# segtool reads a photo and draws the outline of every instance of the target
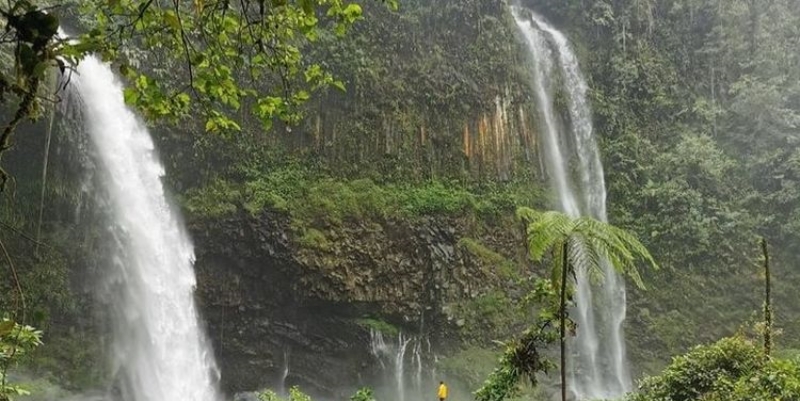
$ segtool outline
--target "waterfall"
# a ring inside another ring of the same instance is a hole
[[[572,217],[587,215],[606,222],[606,194],[603,170],[598,147],[594,137],[590,109],[586,97],[587,85],[580,72],[579,65],[566,37],[537,14],[512,6],[512,13],[529,49],[533,63],[533,88],[538,109],[546,169],[559,200],[559,208]],[[626,311],[624,282],[608,263],[603,263],[604,281],[599,291],[592,285],[585,271],[577,271],[576,307],[572,315],[578,326],[577,335],[572,341],[569,364],[570,390],[579,399],[616,398],[631,389],[631,381],[628,369],[622,327]],[[568,125],[564,123],[554,108],[556,92],[566,96]]]
[[[380,364],[383,378],[384,386],[377,385],[379,389],[386,390],[386,394],[381,394],[380,399],[388,399],[396,401],[401,401],[423,399],[430,396],[436,389],[435,383],[438,383],[435,371],[432,366],[426,366],[427,355],[431,354],[431,346],[429,341],[420,337],[408,336],[402,332],[398,334],[395,342],[387,344],[383,334],[373,328],[370,332],[370,352]],[[427,368],[431,376],[424,374]],[[427,343],[427,350],[422,347]]]
[[[397,388],[397,393],[398,401],[405,401],[405,385],[404,380],[405,376],[404,361],[405,354],[410,338],[405,338],[401,332],[398,337],[398,345],[395,357],[395,372]]]
[[[422,341],[418,341],[414,343],[413,352],[413,356],[412,360],[415,367],[415,375],[414,379],[415,389],[418,393],[422,393],[423,389],[422,376],[423,371],[422,354]]]
[[[156,155],[153,142],[145,126],[124,104],[122,86],[108,66],[91,56],[81,61],[71,82],[81,102],[85,124],[96,152],[102,184],[100,189],[110,211],[108,233],[114,250],[103,295],[110,305],[114,322],[113,357],[123,399],[127,401],[218,401],[217,384],[219,378],[212,352],[202,332],[194,299],[195,277],[193,269],[194,250],[177,212],[168,202],[161,180],[164,170]]]
[[[289,365],[290,352],[290,348],[285,348],[283,352],[283,368],[279,386],[279,393],[283,395],[289,395],[289,390],[286,386],[286,381],[289,375],[290,370]]]
[[[382,333],[371,328],[370,333],[370,351],[373,356],[378,360],[381,365],[382,370],[383,369],[387,368],[383,360],[384,356],[390,354],[390,350],[386,344]]]

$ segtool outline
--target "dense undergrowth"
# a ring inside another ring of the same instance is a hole
[[[644,379],[640,384],[638,392],[627,397],[626,401],[655,401],[659,400],[682,401],[702,400],[715,401],[794,401],[800,399],[800,358],[771,358],[764,355],[763,351],[750,341],[742,337],[724,338],[713,344],[694,347],[686,354],[674,358],[672,362],[661,374]]]
[[[251,171],[242,182],[222,179],[213,180],[209,185],[188,191],[184,203],[188,212],[197,217],[212,218],[219,217],[243,210],[255,215],[266,209],[288,213],[299,225],[323,222],[333,224],[341,224],[344,220],[361,221],[396,219],[411,219],[427,216],[442,216],[461,217],[471,215],[479,219],[494,219],[511,214],[517,206],[533,205],[541,202],[541,192],[526,182],[499,184],[489,183],[471,186],[455,181],[432,180],[416,183],[410,182],[378,183],[369,178],[346,179],[312,171],[296,164],[270,169],[265,172]]]

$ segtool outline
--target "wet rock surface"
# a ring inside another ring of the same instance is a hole
[[[222,372],[223,389],[230,394],[269,387],[275,389],[297,385],[313,396],[328,398],[349,396],[357,386],[367,385],[375,380],[377,361],[370,355],[369,332],[357,319],[371,318],[390,323],[406,332],[425,335],[442,352],[459,341],[457,320],[447,315],[448,304],[476,296],[497,281],[488,267],[459,245],[457,233],[465,231],[458,221],[445,219],[422,219],[415,221],[351,222],[315,228],[326,237],[325,247],[302,246],[288,216],[280,213],[266,212],[256,217],[246,214],[211,221],[193,222],[190,226],[197,250],[198,301]],[[492,243],[511,249],[517,237],[491,232]]]

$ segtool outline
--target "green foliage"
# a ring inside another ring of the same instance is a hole
[[[471,214],[479,218],[490,218],[512,212],[516,206],[533,204],[536,192],[523,185],[508,185],[487,190],[479,187],[470,188],[457,182],[391,183],[379,184],[367,178],[348,180],[335,178],[325,174],[314,174],[306,168],[290,165],[276,168],[266,173],[251,172],[252,176],[243,185],[220,179],[213,180],[207,186],[189,191],[184,203],[189,212],[195,215],[213,218],[231,214],[242,208],[255,215],[266,209],[288,212],[301,228],[310,224],[340,224],[346,220],[414,218],[424,216],[461,216]]]
[[[364,387],[357,390],[355,394],[350,397],[350,401],[376,401],[375,397],[372,390],[368,388]]]
[[[10,96],[14,98],[14,111],[9,121],[4,123],[0,132],[0,160],[2,160],[3,154],[12,147],[11,137],[17,126],[26,118],[32,119],[38,116],[40,108],[39,95],[40,85],[45,78],[45,74],[50,67],[57,66],[64,70],[64,62],[58,58],[58,53],[53,43],[59,26],[58,18],[44,11],[34,2],[26,0],[8,1],[7,9],[0,9],[0,21],[4,27],[4,33],[0,40],[0,55],[12,54],[13,62],[0,66],[0,107],[5,106]],[[4,191],[10,176],[0,163],[0,192]]]
[[[259,401],[311,401],[311,397],[301,391],[298,386],[294,386],[289,389],[289,396],[286,398],[280,396],[272,390],[266,390],[258,394]],[[350,397],[350,401],[376,401],[373,393],[371,389],[365,387],[358,390],[354,395]]]
[[[533,260],[542,260],[548,250],[553,252],[553,281],[559,287],[567,284],[560,281],[562,269],[585,270],[596,277],[602,274],[601,264],[606,259],[617,271],[629,275],[640,288],[644,286],[638,273],[635,262],[639,257],[655,269],[659,268],[648,251],[635,236],[624,230],[589,217],[572,218],[560,212],[550,211],[542,213],[526,208],[520,208],[517,215],[527,223],[528,249]],[[569,267],[561,265],[563,257],[562,251],[567,243]]]
[[[505,345],[505,349],[495,369],[491,372],[482,385],[474,394],[477,401],[501,401],[510,399],[519,394],[521,382],[526,380],[535,388],[538,383],[538,374],[546,374],[555,368],[554,364],[543,355],[543,351],[559,339],[559,322],[556,312],[559,308],[558,299],[555,289],[549,280],[540,279],[535,281],[533,289],[526,297],[526,302],[536,305],[538,311],[533,324],[526,329],[519,338]]]
[[[293,124],[299,120],[298,106],[309,99],[311,93],[330,85],[342,87],[319,63],[309,63],[304,57],[304,46],[317,40],[321,32],[329,29],[341,36],[362,16],[362,9],[358,4],[340,0],[254,1],[246,0],[235,6],[203,1],[189,3],[176,1],[163,5],[147,1],[120,1],[110,2],[97,0],[83,3],[85,13],[96,16],[90,31],[80,37],[80,43],[65,48],[64,53],[77,58],[87,50],[99,50],[105,58],[121,63],[120,72],[133,84],[126,89],[125,99],[151,118],[186,117],[192,109],[201,111],[205,117],[204,127],[208,131],[217,132],[241,129],[235,117],[242,109],[258,118],[266,127],[271,127],[274,117]],[[130,44],[147,49],[160,49],[155,55],[165,68],[151,68],[143,70],[134,67],[142,61],[130,56]],[[384,1],[395,9],[397,3]]]
[[[796,361],[766,358],[758,346],[742,338],[735,337],[721,340],[712,345],[696,347],[685,355],[674,358],[672,363],[662,374],[643,380],[640,385],[639,392],[628,397],[628,401],[651,401],[660,400],[683,401],[699,400],[728,401],[741,401],[752,400],[757,401],[794,400],[800,393],[800,364]]]
[[[796,400],[800,395],[800,362],[788,360],[774,359],[769,361],[765,367],[748,379],[741,379],[737,382],[732,396],[725,394],[716,395],[718,400],[755,401]]]
[[[440,182],[432,182],[431,184],[421,188],[410,188],[408,191],[408,198],[403,208],[410,213],[422,215],[429,214],[454,214],[466,211],[469,207],[475,203],[474,197],[466,191],[454,186],[446,187]]]
[[[485,246],[478,241],[471,238],[460,238],[458,244],[463,247],[469,252],[480,260],[492,270],[488,273],[493,273],[505,278],[514,279],[519,278],[519,273],[517,268],[513,262]]]
[[[357,321],[355,322],[366,329],[374,330],[383,334],[387,336],[393,337],[398,335],[400,331],[397,327],[383,320],[376,319],[372,318],[363,318],[355,320]]]
[[[302,236],[297,240],[300,245],[310,249],[314,249],[322,251],[326,251],[330,250],[331,245],[329,241],[326,237],[324,233],[316,229],[310,227],[302,229],[304,230]]]
[[[25,389],[17,385],[8,383],[7,378],[7,373],[10,367],[14,366],[23,357],[41,344],[42,333],[30,326],[18,324],[14,320],[4,317],[0,321],[0,400],[13,400],[16,396],[28,394]]]
[[[537,374],[546,373],[555,368],[554,364],[542,356],[542,351],[558,339],[558,334],[551,323],[547,323],[541,326],[532,328],[524,333],[520,339],[506,345],[506,349],[498,362],[498,367],[493,370],[484,383],[474,394],[477,401],[502,401],[514,397],[519,391],[520,381],[526,379],[535,387],[538,382]]]
[[[289,389],[289,398],[284,398],[280,396],[272,390],[266,390],[258,394],[259,401],[311,401],[311,397],[301,391],[298,386],[294,386]]]
[[[12,0],[0,12],[0,21],[7,31],[0,41],[0,52],[13,55],[13,73],[0,68],[0,105],[5,104],[7,93],[19,98],[14,116],[0,133],[0,155],[11,147],[11,135],[21,120],[37,115],[39,87],[46,71],[56,65],[64,72],[67,63],[75,66],[86,55],[96,53],[119,66],[119,72],[130,84],[125,90],[125,101],[135,106],[149,119],[168,119],[175,121],[198,115],[203,117],[205,130],[213,132],[240,131],[242,112],[254,116],[268,130],[276,119],[294,125],[301,120],[300,106],[308,100],[313,92],[330,87],[344,89],[344,85],[318,63],[311,62],[303,55],[324,31],[341,37],[362,15],[361,5],[344,0],[244,0],[235,5],[201,0],[190,2],[179,1],[125,0],[120,1],[88,0],[79,2],[85,25],[85,33],[70,41],[58,39],[59,9],[49,11],[44,1]],[[0,190],[4,189],[9,175],[0,167]],[[392,9],[397,9],[396,0],[380,0]]]

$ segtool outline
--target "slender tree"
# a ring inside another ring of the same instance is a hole
[[[772,329],[772,318],[771,295],[771,276],[769,262],[769,258],[767,242],[765,238],[761,238],[761,246],[764,258],[765,284],[765,294],[764,309],[763,309],[765,325],[764,330],[764,351],[765,355],[770,356],[772,345],[771,333]]]
[[[568,289],[569,284],[568,277],[576,278],[576,271],[581,270],[587,271],[590,276],[597,277],[603,274],[602,264],[608,263],[618,272],[628,275],[640,289],[644,286],[635,263],[637,259],[641,259],[654,268],[658,268],[657,264],[643,244],[631,233],[607,223],[588,217],[572,218],[560,212],[550,211],[542,213],[528,208],[520,208],[517,215],[527,223],[527,245],[532,259],[540,262],[548,252],[552,252],[552,272],[553,282],[559,292],[561,399],[566,401],[566,337]]]

